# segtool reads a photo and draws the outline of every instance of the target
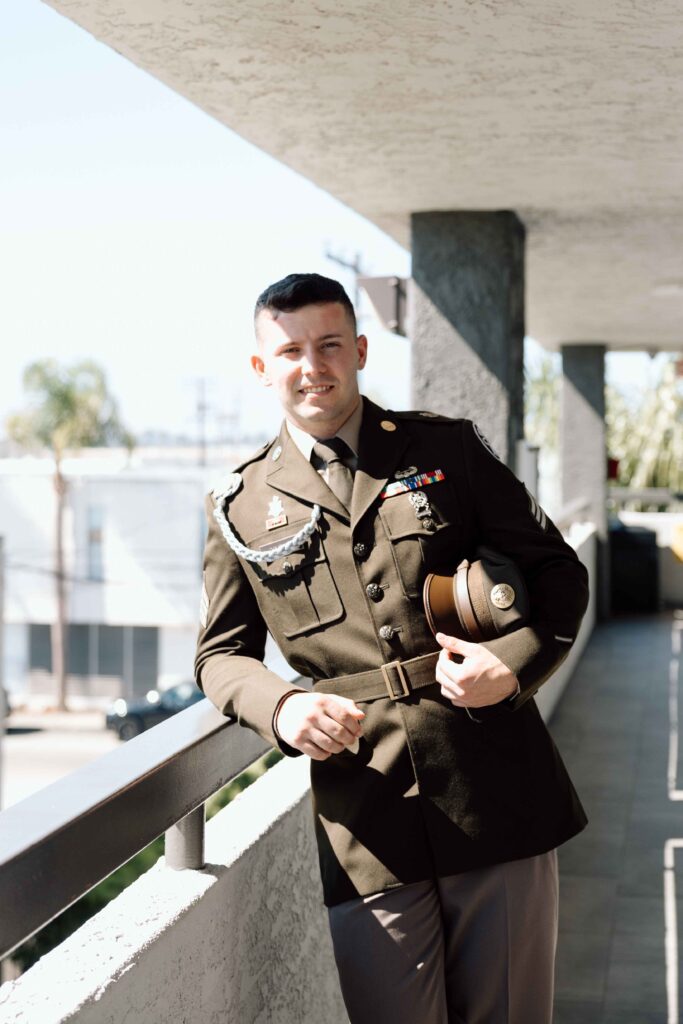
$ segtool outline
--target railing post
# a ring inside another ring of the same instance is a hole
[[[205,804],[203,803],[179,820],[165,832],[165,862],[167,866],[175,870],[192,869],[202,869],[204,864]]]

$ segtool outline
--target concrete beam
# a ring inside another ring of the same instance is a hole
[[[523,436],[524,247],[526,229],[514,212],[447,212],[413,213],[411,219],[413,270],[409,299],[409,331],[413,347],[413,400],[416,408],[425,408],[448,415],[469,417],[478,423],[503,460],[513,464],[516,441]]]

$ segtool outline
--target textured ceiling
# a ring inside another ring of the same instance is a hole
[[[683,348],[683,8],[678,0],[561,0],[370,0],[366,2],[282,0],[50,0],[51,5],[255,144],[329,191],[409,246],[409,212],[445,209],[515,209],[528,227],[527,329],[544,343],[604,342],[615,347]]]

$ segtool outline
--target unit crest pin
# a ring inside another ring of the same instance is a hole
[[[288,520],[283,507],[282,502],[279,496],[273,496],[268,507],[268,511],[266,521],[266,529],[270,530],[287,524]]]

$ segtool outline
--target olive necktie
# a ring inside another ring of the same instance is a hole
[[[353,475],[342,459],[351,457],[352,453],[348,445],[339,437],[334,437],[328,440],[316,442],[313,448],[313,453],[318,461],[319,465],[326,466],[326,481],[328,486],[346,509],[350,511],[353,486]]]

